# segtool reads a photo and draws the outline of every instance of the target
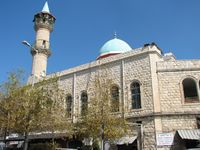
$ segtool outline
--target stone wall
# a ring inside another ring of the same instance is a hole
[[[156,149],[156,142],[155,131],[154,118],[148,117],[144,119],[142,123],[143,126],[142,127],[143,136],[142,137],[142,150],[152,150]]]
[[[197,123],[196,116],[194,115],[188,115],[184,116],[178,115],[176,116],[168,116],[162,117],[162,122],[163,132],[175,132],[176,130],[187,129],[193,129],[197,128]]]
[[[144,56],[143,55],[136,58],[129,58],[125,60],[124,65],[124,71],[125,89],[125,93],[124,91],[125,96],[126,104],[125,103],[126,109],[125,109],[129,114],[134,115],[140,115],[142,112],[142,114],[152,112],[153,104],[151,88],[151,79],[150,64],[148,55]],[[132,110],[131,107],[131,91],[130,86],[133,81],[137,80],[141,85],[141,97],[142,109],[140,110]]]
[[[163,133],[167,133],[171,132],[175,134],[176,131],[182,129],[195,129],[197,128],[197,124],[196,117],[200,115],[200,101],[196,103],[185,103],[184,100],[184,96],[182,83],[183,79],[189,77],[194,79],[198,86],[198,91],[200,90],[199,83],[198,85],[200,78],[200,61],[198,60],[184,60],[180,61],[175,60],[177,61],[163,61],[157,62],[157,73],[159,85],[159,96],[160,100],[161,110],[160,115],[161,113],[162,131]],[[165,146],[161,147],[158,147],[158,149],[166,150],[173,149],[173,146]]]
[[[90,94],[89,89],[93,89],[89,86],[94,79],[96,74],[100,72],[99,70],[105,70],[108,75],[107,77],[112,79],[113,83],[119,86],[120,90],[120,94],[122,90],[124,91],[124,99],[125,104],[124,105],[127,117],[135,115],[138,116],[148,114],[153,112],[152,86],[151,72],[149,54],[151,52],[154,50],[144,49],[140,49],[137,51],[132,51],[128,54],[122,54],[118,56],[106,58],[101,60],[94,61],[89,64],[82,65],[68,70],[57,73],[58,76],[60,76],[60,81],[61,87],[68,93],[72,93],[74,100],[74,105],[79,113],[80,101],[80,95],[82,91],[88,91]],[[142,108],[137,110],[131,110],[131,94],[130,87],[131,83],[136,80],[141,84],[141,98]],[[122,96],[120,95],[120,100],[122,103]],[[124,82],[124,87],[122,87],[122,82]],[[122,74],[122,66],[124,71]],[[120,57],[117,60],[116,57]],[[123,66],[121,65],[123,60]],[[122,75],[124,75],[123,77],[122,79]]]
[[[177,71],[181,71],[185,70],[190,71],[196,71],[194,70],[199,71],[200,69],[200,60],[177,60],[175,61],[162,61],[157,63],[157,68],[158,72],[164,72]]]
[[[196,80],[197,85],[200,79],[200,61],[195,60],[193,61],[182,61],[162,62],[158,62],[157,64],[157,68],[159,83],[159,91],[161,107],[161,111],[164,112],[170,112],[168,113],[175,112],[184,112],[188,113],[189,112],[200,111],[200,102],[198,103],[184,103],[184,97],[183,93],[182,80],[187,77],[190,77]],[[197,87],[198,91],[200,90],[200,87]]]
[[[91,84],[94,80],[96,75],[100,73],[104,70],[104,73],[108,74],[107,78],[112,80],[113,83],[119,86],[120,92],[120,100],[121,104],[124,100],[125,117],[130,118],[148,115],[154,112],[153,107],[154,109],[152,90],[152,80],[151,71],[150,58],[149,53],[155,53],[155,55],[159,55],[156,50],[148,49],[140,49],[137,51],[132,51],[127,54],[123,54],[113,57],[111,57],[100,60],[95,61],[85,65],[79,66],[56,74],[60,76],[60,84],[62,88],[67,92],[65,93],[70,93],[73,95],[74,105],[74,114],[76,118],[80,115],[80,105],[81,107],[80,96],[82,91],[88,91],[88,96],[90,100],[91,93],[90,90],[92,90]],[[155,129],[154,122],[153,118],[145,119],[139,118],[140,121],[142,121],[144,134],[143,139],[143,149],[155,149]],[[138,81],[141,85],[141,97],[142,109],[131,109],[131,93],[130,86],[133,81]],[[123,90],[124,97],[121,95]]]
[[[107,74],[107,79],[112,79],[112,83],[118,86],[120,90],[120,102],[124,103],[125,117],[131,119],[133,123],[136,117],[138,121],[142,121],[143,135],[143,149],[149,150],[150,149],[158,149],[156,145],[156,138],[155,136],[157,132],[173,132],[178,129],[183,129],[182,126],[188,122],[191,122],[184,127],[184,129],[196,128],[196,122],[193,112],[197,113],[200,112],[200,103],[190,104],[184,104],[183,101],[181,83],[184,77],[191,76],[199,83],[200,75],[200,69],[199,71],[200,61],[195,60],[193,61],[161,61],[162,59],[157,49],[151,49],[148,48],[144,49],[140,49],[123,54],[99,60],[67,70],[57,73],[60,78],[60,85],[66,92],[66,94],[71,93],[73,96],[73,112],[76,119],[80,114],[80,108],[81,104],[80,97],[82,91],[87,91],[88,93],[89,101],[93,88],[91,83],[95,80],[95,76],[103,72]],[[130,84],[136,80],[141,84],[141,95],[142,109],[131,109],[131,97]],[[159,105],[161,106],[155,113],[155,106]],[[155,115],[156,113],[160,114],[155,122]],[[158,92],[152,92],[158,87]],[[166,147],[162,147],[162,149],[169,149]],[[190,116],[185,115],[190,113]]]

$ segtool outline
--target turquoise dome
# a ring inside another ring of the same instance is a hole
[[[100,56],[98,57],[103,57],[101,56],[106,55],[117,54],[122,53],[132,50],[132,49],[125,41],[115,38],[113,39],[108,41],[101,47],[100,52]]]

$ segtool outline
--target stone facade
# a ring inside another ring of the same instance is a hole
[[[200,64],[200,60],[191,60],[183,61],[172,59],[165,59],[160,50],[155,44],[141,48],[132,50],[132,51],[102,59],[94,61],[90,63],[56,73],[56,75],[60,77],[60,84],[65,91],[73,96],[73,115],[72,119],[75,121],[80,114],[80,107],[81,103],[80,98],[81,91],[90,91],[90,84],[97,72],[106,68],[108,74],[109,74],[108,78],[111,78],[115,84],[120,88],[120,102],[122,107],[119,111],[125,110],[125,117],[131,122],[139,121],[142,122],[142,149],[146,150],[153,149],[169,149],[174,146],[156,146],[156,133],[171,133],[175,134],[175,131],[181,129],[193,129],[197,128],[196,118],[200,113],[200,105],[199,101],[194,103],[184,103],[184,97],[182,81],[186,78],[189,77],[193,78],[197,83],[198,95],[199,97]],[[141,109],[131,109],[131,103],[132,99],[130,86],[133,81],[137,81],[140,83],[141,93]],[[52,75],[47,76],[51,77]]]

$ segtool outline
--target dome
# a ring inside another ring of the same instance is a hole
[[[115,38],[113,39],[108,41],[101,47],[100,51],[100,55],[97,59],[106,57],[108,56],[122,53],[132,50],[132,49],[125,41]]]

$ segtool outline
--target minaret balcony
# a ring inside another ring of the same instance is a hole
[[[36,14],[34,18],[33,22],[35,22],[35,23],[34,27],[36,31],[40,28],[45,28],[49,30],[51,33],[53,30],[53,29],[55,21],[55,17],[48,13],[41,12],[41,13]]]
[[[49,57],[51,54],[51,49],[50,48],[40,47],[33,46],[31,50],[31,54],[34,55],[38,53],[41,53],[47,55]]]

